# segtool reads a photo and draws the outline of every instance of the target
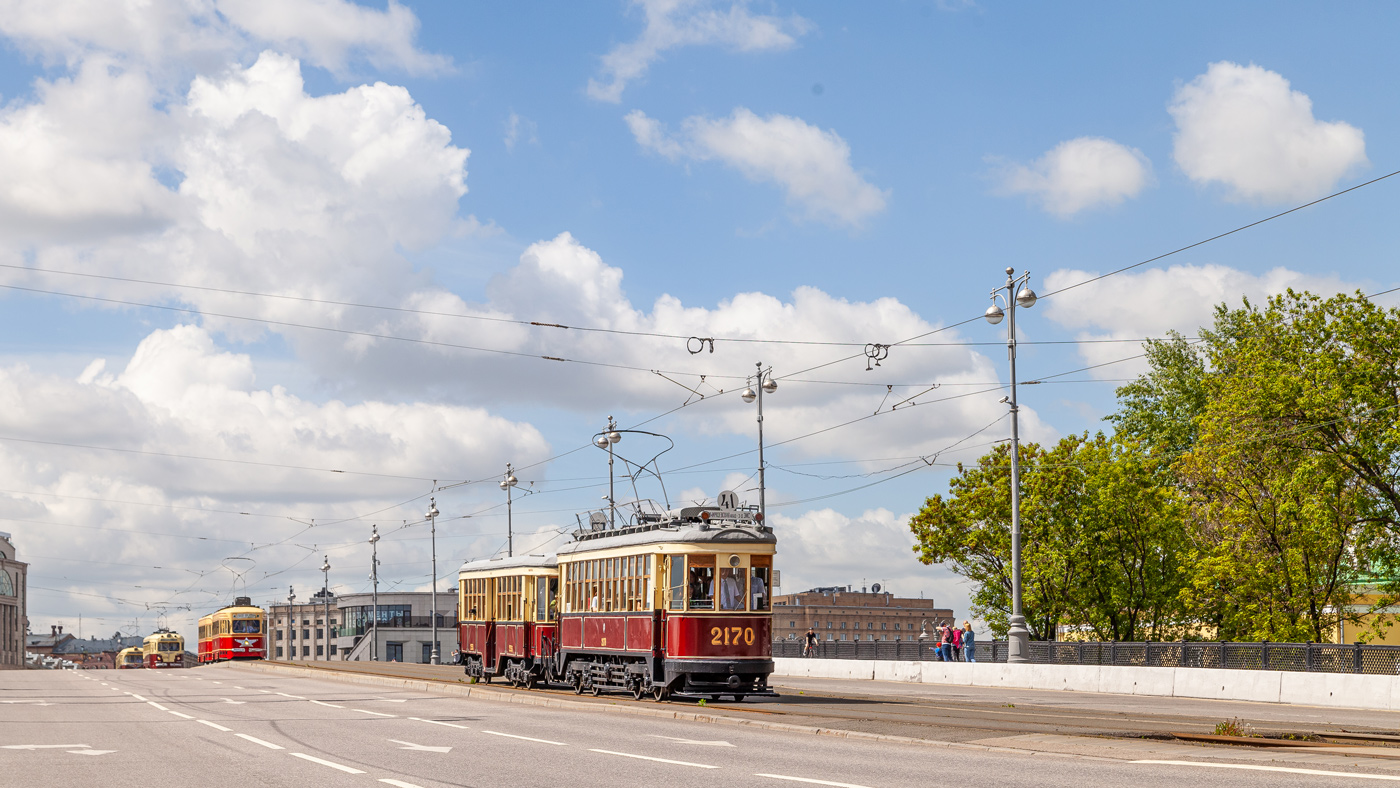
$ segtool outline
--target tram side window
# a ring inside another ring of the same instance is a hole
[[[684,610],[685,594],[685,556],[673,556],[668,559],[669,565],[669,607],[673,610]]]
[[[540,622],[555,621],[557,610],[558,579],[553,577],[537,577],[536,582],[536,620]]]
[[[771,601],[770,585],[772,556],[751,556],[750,579],[750,609],[754,611],[766,611],[770,609]]]
[[[714,610],[715,557],[711,555],[687,555],[689,600],[689,610]]]
[[[741,611],[745,609],[745,569],[741,566],[727,566],[721,568],[719,573],[720,587],[720,604],[722,610],[731,611]]]

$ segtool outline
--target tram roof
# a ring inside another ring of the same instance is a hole
[[[462,565],[459,571],[463,572],[474,571],[474,572],[521,568],[552,568],[557,566],[557,555],[529,554],[519,556],[485,559],[466,562]]]
[[[622,547],[680,543],[702,545],[745,544],[775,544],[777,539],[771,528],[756,521],[751,511],[705,506],[694,506],[669,511],[662,517],[615,529],[581,532],[574,540],[558,549],[559,555],[569,555]]]

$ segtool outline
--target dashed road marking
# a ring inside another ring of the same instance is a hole
[[[200,723],[224,732],[230,732],[231,729],[210,721],[204,720],[196,720]]]
[[[395,717],[396,715],[373,711],[360,709],[349,709],[357,712],[378,716],[387,717]]]
[[[467,726],[457,725],[457,724],[441,721],[412,717],[410,717],[411,720],[417,721],[466,730],[471,730]]]
[[[289,753],[291,756],[313,762],[351,774],[364,774],[364,771],[302,753]]]
[[[326,702],[315,700],[309,701],[315,704],[325,706],[333,708],[346,708],[343,706],[333,704]]]
[[[235,736],[260,745],[269,749],[278,750],[283,750],[283,747],[243,733],[236,733]]]
[[[291,695],[291,694],[280,692],[278,692],[275,694],[290,698],[297,699],[305,700],[306,698],[302,696]]]
[[[483,730],[482,733],[499,736],[542,743],[559,746],[568,746],[567,743],[553,741],[524,736],[510,734],[487,730]]]
[[[168,708],[156,702],[152,701],[147,701],[148,704],[160,710],[165,711],[169,711]]]
[[[637,759],[652,761],[698,768],[713,769],[720,768],[717,766],[700,764],[675,760],[605,750],[599,749],[590,749],[591,752],[606,754]]]
[[[422,788],[414,784],[394,779],[386,778],[382,778],[378,781],[380,782],[395,786],[398,788]]]
[[[820,785],[830,786],[834,786],[838,788],[867,788],[866,786],[808,778],[762,773],[757,773],[755,776],[765,777],[774,779]]]
[[[190,715],[184,714],[178,711],[168,710],[170,714],[180,717],[184,719],[195,719]]]
[[[1358,779],[1367,779],[1391,781],[1400,781],[1400,776],[1362,773],[1354,773],[1257,765],[1216,763],[1187,761],[1163,760],[1138,760],[1130,763],[1151,765],[1190,766],[1213,768],[1238,769],[1337,777],[1348,777]]]

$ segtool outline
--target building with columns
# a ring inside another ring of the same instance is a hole
[[[28,629],[27,608],[27,574],[28,564],[17,560],[17,552],[10,533],[0,532],[0,669],[22,669],[25,665],[26,634]]]
[[[954,623],[953,610],[935,608],[934,600],[896,597],[890,593],[855,591],[847,586],[818,588],[799,593],[773,597],[773,637],[775,641],[800,640],[810,626],[822,642],[897,642],[915,640],[926,625],[932,636],[937,625]]]

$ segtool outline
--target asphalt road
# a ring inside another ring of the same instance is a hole
[[[1362,781],[1361,775],[1217,760],[1165,764],[1101,758],[1073,758],[922,744],[901,744],[779,732],[745,726],[658,719],[593,709],[536,707],[483,699],[355,686],[325,679],[288,676],[239,665],[164,671],[16,671],[0,673],[0,787],[135,784],[231,786],[511,786],[768,786],[964,786],[990,781],[1009,786],[1125,785],[1178,788],[1183,779],[1206,786],[1350,786]],[[1400,781],[1400,771],[1377,771],[1363,782]]]

